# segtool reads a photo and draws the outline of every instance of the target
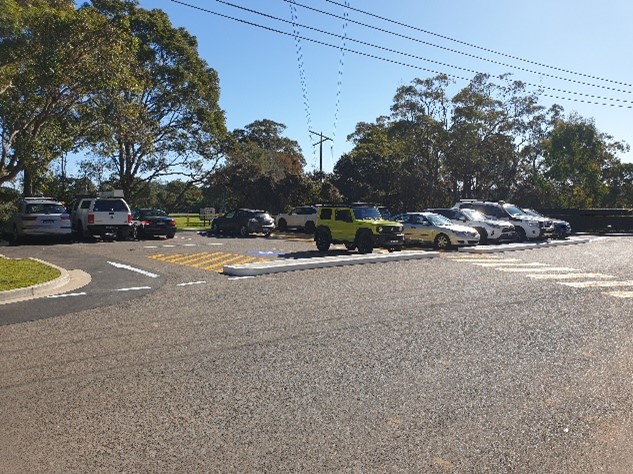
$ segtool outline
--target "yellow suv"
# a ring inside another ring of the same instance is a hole
[[[402,249],[404,241],[403,224],[383,219],[377,207],[370,205],[361,205],[325,204],[318,206],[315,240],[318,250],[322,252],[328,251],[331,244],[344,244],[348,250],[358,249],[359,253],[371,253],[376,247],[385,248],[391,251],[398,251]]]

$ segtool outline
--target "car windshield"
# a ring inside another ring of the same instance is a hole
[[[481,212],[477,210],[471,209],[466,209],[466,208],[461,210],[462,213],[470,220],[474,220],[479,221],[487,219],[487,216]]]
[[[60,204],[48,203],[39,203],[35,204],[31,204],[27,205],[25,210],[27,214],[59,214],[66,213],[66,209]]]
[[[386,220],[390,220],[392,218],[391,213],[388,208],[378,208],[380,214],[382,218]]]
[[[380,212],[377,208],[371,207],[358,207],[353,209],[355,219],[359,220],[366,219],[374,220],[378,220],[382,219]]]
[[[511,216],[516,217],[514,216],[519,216],[526,215],[526,213],[521,209],[516,206],[509,204],[505,204],[503,207]]]
[[[93,212],[124,212],[128,211],[126,204],[121,200],[114,199],[110,200],[102,199],[104,200],[96,200],[93,207]]]
[[[543,215],[531,209],[523,209],[523,210],[526,214],[531,215],[537,217],[543,217]]]
[[[444,216],[438,214],[430,213],[426,215],[426,217],[431,223],[435,225],[442,226],[452,225],[452,223],[449,219]]]
[[[139,213],[140,217],[159,216],[167,216],[166,212],[160,209],[144,209],[139,211]]]

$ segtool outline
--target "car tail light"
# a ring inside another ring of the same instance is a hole
[[[128,220],[128,224],[132,224],[132,220],[133,221],[131,213],[128,213],[128,217],[127,215],[128,219],[126,220]]]
[[[95,217],[94,214],[89,214],[88,217],[88,222],[89,226],[90,224],[94,224]]]
[[[70,215],[66,214],[63,214],[60,216],[62,220],[70,220]]]
[[[141,220],[141,225],[143,226],[147,226],[151,225],[151,221],[143,220],[142,222]]]
[[[170,220],[172,221],[169,221],[168,225],[171,226],[176,226],[176,221],[174,220]]]

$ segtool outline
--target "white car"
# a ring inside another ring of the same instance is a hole
[[[434,208],[427,211],[438,213],[450,219],[453,223],[465,225],[475,228],[480,233],[480,244],[487,243],[500,243],[513,242],[519,239],[514,225],[510,221],[499,219],[491,219],[477,210],[465,208],[464,209],[450,208]]]
[[[480,235],[477,230],[472,227],[454,224],[447,218],[439,214],[431,212],[407,212],[396,216],[392,219],[403,224],[404,232],[405,244],[413,244],[430,245],[440,250],[477,245],[480,240]]]
[[[314,233],[316,227],[315,225],[317,217],[317,208],[314,206],[300,206],[293,208],[289,213],[281,213],[276,216],[275,223],[277,229],[282,232],[288,229],[300,229],[308,233]]]
[[[453,208],[466,209],[464,208],[474,209],[479,211],[486,216],[505,221],[508,220],[513,224],[517,232],[519,241],[532,240],[544,240],[551,236],[553,229],[551,220],[544,218],[540,218],[526,214],[522,209],[513,204],[502,201],[483,201],[471,199],[464,199],[455,204]]]
[[[132,230],[133,221],[130,208],[126,201],[121,197],[83,197],[76,200],[72,206],[71,217],[73,229],[80,241],[86,237],[99,236],[103,240],[110,238],[115,238],[119,240],[127,240]]]
[[[11,244],[16,245],[25,238],[32,237],[50,237],[69,241],[72,237],[72,233],[70,216],[63,204],[60,202],[51,198],[43,197],[25,197],[19,204],[17,211],[12,215],[7,232]]]
[[[571,226],[569,222],[564,220],[547,217],[533,209],[522,208],[526,213],[534,216],[551,220],[553,227],[553,237],[559,239],[566,239],[572,232]]]

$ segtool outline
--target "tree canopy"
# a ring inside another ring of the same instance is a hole
[[[558,104],[547,109],[539,103],[539,91],[532,91],[510,75],[476,74],[466,86],[454,92],[454,83],[445,75],[415,80],[396,89],[390,110],[372,122],[360,121],[348,138],[354,146],[335,163],[333,173],[305,173],[305,160],[297,141],[284,136],[286,125],[263,117],[229,133],[226,129],[224,112],[219,105],[220,89],[218,73],[199,55],[197,40],[183,28],[174,27],[164,11],[140,9],[138,0],[91,0],[79,7],[71,0],[2,0],[0,11],[0,185],[22,178],[24,195],[47,190],[67,199],[67,195],[81,189],[120,188],[132,204],[141,203],[174,208],[199,205],[263,207],[275,213],[298,204],[343,200],[379,202],[400,211],[450,205],[461,198],[506,199],[531,207],[631,206],[633,195],[633,165],[621,163],[618,158],[629,146],[598,130],[593,120],[566,113]],[[80,178],[58,173],[56,162],[74,151],[88,157],[80,163]]]
[[[24,173],[25,194],[31,193],[31,176],[45,171],[52,160],[73,148],[81,137],[85,123],[79,119],[80,110],[92,101],[95,92],[105,89],[116,90],[128,79],[124,65],[130,57],[127,38],[114,28],[113,24],[92,8],[75,9],[73,2],[46,0],[30,2],[6,0],[6,7],[0,13],[2,32],[0,40],[0,134],[2,142],[0,161],[0,184],[14,179],[19,173]]]

